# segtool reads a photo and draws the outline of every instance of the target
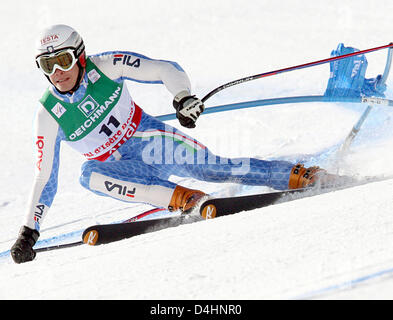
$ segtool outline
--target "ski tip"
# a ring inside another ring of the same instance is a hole
[[[211,203],[206,202],[205,205],[204,203],[200,209],[200,212],[201,216],[205,219],[211,219],[215,218],[217,213],[217,209],[215,205]]]
[[[94,229],[89,228],[85,230],[82,236],[83,240],[83,243],[94,246],[95,244],[96,246],[99,236],[99,235],[98,231]]]

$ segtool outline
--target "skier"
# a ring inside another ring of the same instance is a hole
[[[229,159],[215,156],[202,144],[175,128],[165,124],[144,112],[132,99],[124,83],[124,79],[145,83],[162,83],[174,95],[173,103],[180,125],[192,129],[204,108],[202,101],[191,93],[190,81],[184,70],[175,62],[151,59],[145,56],[131,52],[120,51],[108,52],[87,56],[82,38],[73,28],[65,25],[54,25],[44,30],[39,38],[36,55],[36,63],[51,84],[41,99],[35,122],[36,174],[24,222],[20,230],[18,238],[11,250],[12,257],[17,264],[35,259],[33,247],[39,237],[40,227],[56,194],[58,177],[60,142],[64,141],[86,158],[80,178],[82,186],[99,195],[112,197],[123,201],[142,202],[155,206],[188,212],[204,197],[205,193],[178,185],[168,180],[171,175],[194,178],[212,182],[233,182],[251,185],[264,185],[278,190],[304,187],[332,176],[318,167],[306,168],[302,165],[283,161],[265,161],[251,158]]]

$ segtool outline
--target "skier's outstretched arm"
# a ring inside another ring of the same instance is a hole
[[[11,255],[16,263],[20,263],[33,260],[35,256],[35,252],[32,248],[39,237],[40,226],[54,199],[57,189],[60,143],[62,139],[62,132],[57,123],[49,114],[47,110],[41,106],[37,113],[34,132],[35,168],[35,176],[23,224],[20,230],[18,238],[11,250]]]

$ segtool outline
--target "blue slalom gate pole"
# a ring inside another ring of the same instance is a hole
[[[340,169],[339,165],[345,155],[348,151],[352,142],[360,130],[362,126],[372,109],[372,104],[368,104],[367,107],[362,114],[355,125],[354,125],[339,149],[336,155],[336,173],[338,174]],[[381,83],[385,84],[390,71],[392,56],[392,48],[389,48],[388,53],[387,59],[385,67],[384,72],[381,79]]]
[[[314,96],[301,96],[289,97],[266,99],[242,102],[230,104],[216,106],[205,108],[205,110],[201,115],[203,115],[234,110],[257,107],[266,106],[285,104],[305,103],[314,102],[333,102],[356,103],[364,103],[374,105],[388,106],[393,107],[393,100],[386,99],[382,98],[366,97],[360,98],[344,97],[340,97],[334,98],[321,95],[316,95]],[[155,117],[162,121],[172,120],[176,119],[176,113],[172,113],[158,116]]]

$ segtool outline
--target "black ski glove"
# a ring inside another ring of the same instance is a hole
[[[29,228],[23,225],[20,230],[19,235],[17,240],[11,249],[11,255],[15,263],[22,263],[26,262],[31,261],[36,257],[36,253],[33,249],[33,247],[39,237],[39,232],[35,230]]]
[[[191,96],[187,91],[182,91],[176,95],[173,101],[173,105],[176,110],[176,115],[181,125],[188,128],[193,128],[196,126],[195,123],[200,114],[204,111],[204,105],[202,101],[195,96]]]

